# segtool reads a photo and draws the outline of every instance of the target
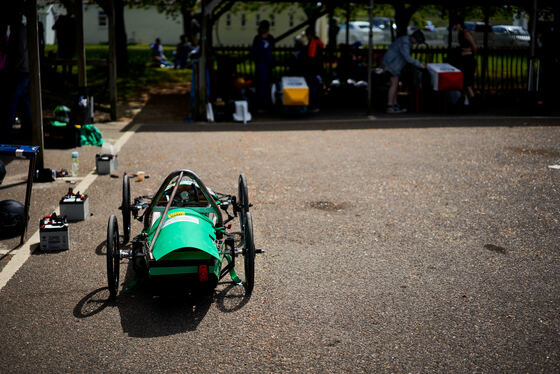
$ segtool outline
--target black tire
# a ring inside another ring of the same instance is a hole
[[[115,215],[111,215],[108,222],[106,247],[107,247],[106,259],[107,265],[107,278],[110,295],[111,300],[115,299],[118,290],[120,270],[120,257],[119,240],[118,223]]]
[[[127,173],[123,174],[123,179],[122,202],[121,207],[123,219],[123,245],[127,244],[130,239],[131,225],[131,215],[130,192],[130,182],[129,177]]]
[[[245,274],[244,284],[247,294],[249,295],[252,293],[254,285],[255,259],[255,249],[253,231],[253,226],[251,213],[247,212],[245,217],[244,242],[243,252],[244,258],[244,276]]]
[[[241,231],[244,232],[245,218],[246,213],[249,212],[249,205],[248,190],[246,178],[244,174],[239,175],[238,190],[238,195],[237,199],[239,210],[239,218],[241,227]]]

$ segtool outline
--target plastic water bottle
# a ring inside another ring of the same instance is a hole
[[[72,152],[72,165],[71,174],[73,177],[77,177],[78,176],[79,168],[79,164],[78,155],[79,155],[77,151],[73,151],[75,152]]]

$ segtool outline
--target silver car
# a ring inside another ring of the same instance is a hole
[[[511,46],[528,47],[530,43],[530,35],[527,30],[520,26],[506,25],[497,25],[492,27],[494,35],[494,46]]]

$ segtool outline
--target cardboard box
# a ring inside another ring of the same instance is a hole
[[[68,224],[66,220],[59,216],[52,215],[44,218],[40,220],[40,250],[47,252],[67,250],[69,249],[69,235]]]
[[[73,194],[71,189],[68,194],[61,199],[59,204],[60,208],[60,215],[66,218],[69,222],[76,221],[85,220],[89,214],[89,201],[87,195],[77,194]]]
[[[460,70],[449,64],[445,63],[430,63],[426,66],[430,74],[432,85],[433,90],[438,91],[453,91],[462,90],[463,86],[463,74]]]
[[[101,154],[103,155],[96,154],[96,164],[97,174],[102,175],[109,174],[113,171],[117,169],[118,165],[118,159],[117,155],[107,154]]]

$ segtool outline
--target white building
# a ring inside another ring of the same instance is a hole
[[[125,8],[125,25],[128,41],[130,43],[146,44],[153,43],[156,37],[160,38],[163,44],[177,44],[182,33],[182,24],[180,18],[174,19],[162,13],[159,13],[155,7],[148,8]],[[99,44],[108,42],[108,21],[107,16],[101,7],[96,4],[86,4],[84,7],[84,40],[86,44]]]
[[[270,34],[274,36],[279,36],[293,27],[305,21],[307,18],[304,12],[298,7],[294,5],[289,7],[281,13],[274,13],[273,7],[262,5],[258,11],[251,11],[238,10],[234,12],[229,12],[223,15],[214,27],[213,34],[213,42],[215,46],[229,46],[250,45],[257,32],[258,26],[261,21],[267,19],[270,23]],[[295,33],[278,42],[277,46],[294,46],[294,37],[298,34]],[[323,35],[319,34],[324,41]]]
[[[42,23],[43,27],[44,36],[45,44],[55,44],[56,40],[55,37],[55,33],[52,29],[58,15],[66,12],[62,6],[57,4],[49,4],[47,5],[43,5],[38,8],[38,20]]]
[[[246,11],[228,12],[221,17],[214,27],[213,34],[215,47],[222,45],[229,46],[250,45],[256,33],[260,21],[266,19],[270,21],[271,25],[270,33],[275,36],[283,33],[294,26],[307,20],[305,14],[298,6],[292,6],[279,14],[274,14],[271,7],[263,6],[257,11],[250,12]],[[182,17],[173,18],[157,11],[156,6],[146,8],[125,8],[125,26],[129,43],[146,44],[152,43],[156,37],[160,38],[163,44],[175,44],[179,42],[179,37],[183,32]],[[107,26],[107,17],[103,10],[96,4],[84,4],[84,36],[86,44],[92,44],[107,43],[108,39]],[[295,34],[280,41],[279,46],[293,46]],[[318,24],[326,23],[322,19]]]

